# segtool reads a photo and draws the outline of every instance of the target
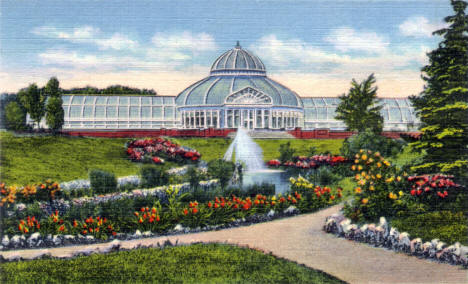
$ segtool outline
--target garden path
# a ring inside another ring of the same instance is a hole
[[[145,245],[162,243],[166,240],[186,244],[198,242],[217,242],[234,244],[258,249],[305,265],[312,268],[322,270],[343,280],[352,283],[468,283],[468,271],[456,266],[429,261],[379,248],[335,237],[322,231],[325,217],[340,211],[340,204],[317,212],[248,226],[217,231],[162,237],[158,237],[125,241],[120,242],[122,248],[131,248],[138,244]],[[92,245],[73,246],[61,248],[52,248],[47,250],[52,256],[63,257],[68,256],[74,251],[86,248],[93,249],[103,248],[110,245],[106,244],[96,244]],[[14,255],[30,258],[44,251],[37,249],[0,252],[5,258]]]

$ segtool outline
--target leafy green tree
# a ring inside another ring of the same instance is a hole
[[[18,96],[20,102],[24,107],[29,114],[32,120],[33,120],[39,125],[40,122],[45,113],[45,101],[46,97],[37,86],[34,82],[26,88],[19,91]]]
[[[64,111],[62,107],[63,102],[61,97],[62,93],[60,88],[58,79],[55,77],[51,77],[44,89],[44,93],[48,98],[46,106],[46,122],[50,129],[52,129],[54,132],[62,128],[64,121]]]
[[[63,102],[61,97],[60,96],[58,97],[50,97],[47,102],[46,109],[46,122],[50,129],[52,129],[54,132],[62,128],[62,127],[64,123],[64,111],[62,106]]]
[[[48,82],[45,87],[44,91],[46,96],[51,97],[58,97],[62,95],[59,85],[59,82],[57,78],[56,77],[52,77]]]
[[[352,87],[350,89],[348,94],[344,94],[338,98],[340,98],[340,103],[336,110],[337,114],[335,118],[338,120],[342,120],[347,126],[348,130],[361,132],[368,128],[374,132],[380,134],[383,128],[383,118],[380,112],[382,106],[377,105],[378,101],[377,96],[377,88],[372,85],[376,83],[376,80],[373,73],[366,79],[359,84],[354,78],[351,83]]]
[[[11,130],[21,130],[26,128],[26,114],[25,109],[20,106],[20,104],[15,101],[12,101],[6,105],[5,109],[6,123],[6,127]]]
[[[456,0],[450,2],[456,14],[445,18],[448,27],[433,32],[443,38],[438,47],[428,54],[430,64],[422,68],[423,78],[426,82],[424,90],[421,94],[410,98],[421,121],[421,139],[411,145],[418,150],[423,150],[424,154],[421,163],[411,168],[419,172],[430,173],[442,172],[452,174],[458,177],[467,177],[468,169],[468,60],[468,18],[465,12],[467,5],[466,1]]]

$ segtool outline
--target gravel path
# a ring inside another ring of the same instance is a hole
[[[458,266],[453,266],[416,258],[411,256],[346,240],[323,232],[322,227],[326,216],[339,212],[339,205],[311,214],[306,214],[255,225],[217,231],[125,241],[120,242],[122,248],[132,248],[139,244],[145,245],[161,243],[168,239],[172,242],[178,241],[185,244],[197,242],[215,242],[235,244],[258,249],[326,272],[350,283],[468,283],[468,271],[462,269]],[[108,244],[87,245],[46,249],[53,256],[64,257],[77,250],[105,248]],[[5,258],[14,255],[30,258],[44,251],[39,249],[0,252]]]

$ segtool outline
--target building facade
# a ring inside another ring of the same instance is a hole
[[[209,76],[192,84],[175,97],[163,96],[142,96],[132,95],[128,96],[96,95],[63,95],[63,105],[65,116],[64,129],[94,129],[98,130],[127,129],[234,129],[240,127],[253,130],[290,130],[298,128],[306,130],[320,129],[343,130],[347,127],[340,121],[334,119],[339,99],[330,97],[302,97],[285,86],[267,76],[265,66],[259,58],[237,44],[233,49],[229,50],[217,58],[212,65]],[[418,123],[408,98],[385,98],[381,100],[385,131],[410,131],[416,128]]]

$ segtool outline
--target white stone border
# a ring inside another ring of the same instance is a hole
[[[380,218],[379,224],[365,224],[359,227],[358,225],[352,224],[350,219],[346,218],[341,214],[334,214],[326,218],[323,230],[328,233],[332,233],[340,237],[359,242],[367,243],[377,247],[383,247],[398,252],[402,252],[422,258],[431,259],[455,265],[460,265],[468,269],[468,246],[463,246],[458,242],[449,246],[438,239],[434,239],[430,242],[422,243],[421,238],[410,239],[410,235],[406,232],[400,233],[396,228],[390,227],[385,217]]]

